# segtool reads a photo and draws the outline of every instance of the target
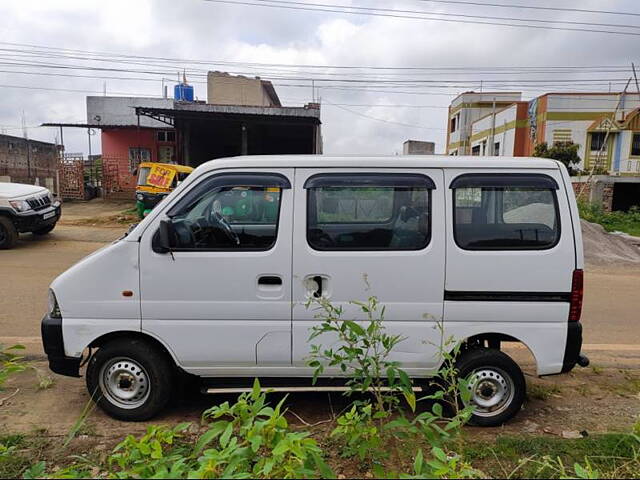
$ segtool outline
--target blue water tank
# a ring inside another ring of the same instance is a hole
[[[185,83],[180,83],[174,86],[174,99],[177,101],[181,101],[194,102],[194,87]]]

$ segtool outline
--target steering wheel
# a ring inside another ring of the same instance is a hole
[[[220,225],[223,232],[229,239],[237,245],[240,245],[240,238],[232,228],[228,221],[218,212],[212,211],[212,218]]]

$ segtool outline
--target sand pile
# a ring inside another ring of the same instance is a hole
[[[601,225],[581,220],[583,238],[585,262],[587,266],[604,267],[636,266],[640,269],[640,238],[622,234],[615,234],[607,233]]]

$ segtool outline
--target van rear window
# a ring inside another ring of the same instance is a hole
[[[478,187],[453,188],[454,210],[454,238],[459,247],[468,250],[510,250],[547,249],[556,245],[560,237],[560,227],[555,189],[524,186],[511,187],[507,186],[478,186]]]

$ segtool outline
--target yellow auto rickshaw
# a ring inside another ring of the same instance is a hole
[[[141,162],[138,168],[138,179],[136,191],[136,207],[138,214],[141,219],[145,216],[166,196],[195,169],[191,167],[180,165],[152,162]]]

